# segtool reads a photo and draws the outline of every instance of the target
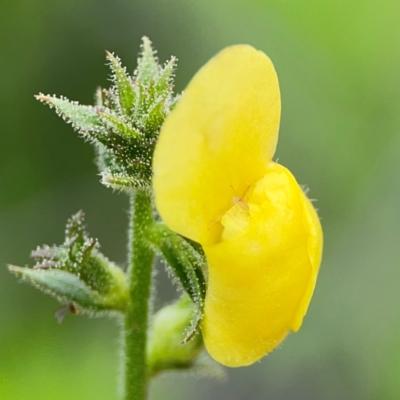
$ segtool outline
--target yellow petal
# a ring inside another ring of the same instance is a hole
[[[204,245],[216,243],[220,239],[221,231],[220,217],[231,207],[234,196],[240,198],[249,186],[253,184],[263,176],[266,168],[275,151],[278,134],[280,114],[280,95],[277,77],[270,59],[263,53],[247,45],[241,45],[225,49],[203,67],[193,78],[176,107],[164,124],[155,150],[153,164],[154,179],[153,183],[157,208],[162,218],[171,229]]]
[[[212,357],[222,364],[233,367],[249,365],[258,360],[278,345],[285,337],[290,330],[297,330],[300,326],[312,295],[321,257],[322,241],[322,233],[319,220],[314,209],[289,171],[280,165],[271,163],[266,175],[248,190],[245,203],[235,203],[223,218],[223,240],[218,244],[204,248],[209,266],[209,274],[203,328],[203,334],[206,346]],[[243,221],[247,212],[247,223]]]

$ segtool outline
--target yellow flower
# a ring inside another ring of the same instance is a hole
[[[159,213],[169,228],[203,245],[208,264],[208,281],[202,330],[206,347],[213,358],[225,365],[234,367],[252,364],[280,344],[289,331],[296,331],[300,328],[314,289],[322,252],[322,231],[317,214],[291,173],[284,167],[272,161],[277,142],[281,109],[278,79],[272,63],[265,54],[249,46],[241,45],[227,48],[210,61],[195,75],[175,108],[163,125],[155,151],[153,163],[155,200]]]

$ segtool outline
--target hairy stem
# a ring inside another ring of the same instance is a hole
[[[149,315],[149,305],[151,293],[151,281],[154,253],[147,244],[144,236],[147,229],[153,222],[151,195],[150,190],[138,189],[131,196],[131,216],[129,250],[130,254],[128,275],[130,288],[130,304],[125,317],[124,332],[124,373],[125,377],[124,386],[124,400],[145,400],[147,396],[148,376],[147,376],[146,353],[147,338]]]

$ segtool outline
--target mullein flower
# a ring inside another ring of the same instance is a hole
[[[277,144],[281,106],[278,80],[272,63],[265,54],[249,46],[241,45],[225,49],[202,68],[194,77],[176,106],[164,123],[155,149],[153,163],[153,184],[157,209],[169,228],[202,245],[208,264],[208,274],[202,331],[205,344],[211,356],[222,364],[233,367],[249,365],[260,359],[282,342],[289,332],[299,330],[313,293],[322,253],[322,230],[315,210],[288,169],[272,161]]]

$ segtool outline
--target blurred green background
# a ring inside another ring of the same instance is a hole
[[[108,85],[109,72],[105,64],[105,49],[116,52],[132,71],[142,35],[150,36],[163,61],[173,53],[179,59],[177,90],[182,90],[195,71],[218,50],[230,44],[248,43],[266,52],[274,62],[280,78],[283,106],[281,134],[277,158],[292,170],[299,181],[311,187],[310,196],[317,199],[325,233],[325,254],[317,288],[301,332],[290,336],[282,346],[253,367],[228,371],[228,381],[222,382],[205,378],[167,374],[155,382],[151,389],[151,400],[216,400],[267,400],[400,399],[400,384],[400,66],[400,3],[396,0],[199,0],[93,1],[3,0],[0,4],[0,188],[0,400],[116,400],[118,361],[117,327],[114,321],[69,316],[58,326],[53,316],[59,304],[26,285],[20,284],[6,272],[5,263],[27,264],[30,250],[40,244],[61,242],[66,218],[81,208],[86,211],[89,231],[101,241],[104,252],[119,263],[124,264],[127,198],[100,186],[90,146],[82,142],[60,118],[32,98],[38,92],[62,94],[88,104],[97,85]],[[175,294],[162,271],[157,275],[157,304],[164,304]]]

